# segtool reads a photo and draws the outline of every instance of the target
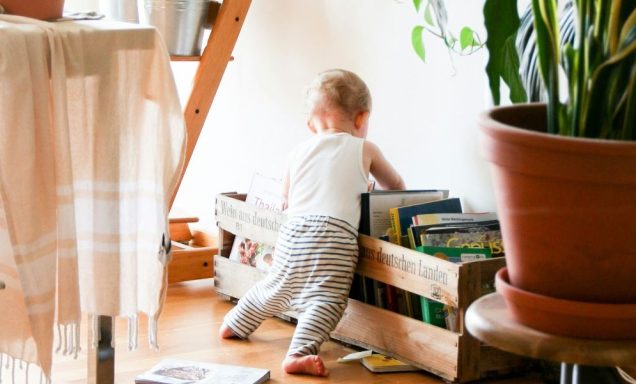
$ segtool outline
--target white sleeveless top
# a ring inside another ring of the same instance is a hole
[[[368,178],[363,167],[363,139],[355,137],[347,133],[337,133],[335,134],[318,134],[311,139],[299,145],[291,154],[289,168],[288,216],[322,215],[344,220],[355,228],[359,228],[360,212],[360,195],[368,190]]]

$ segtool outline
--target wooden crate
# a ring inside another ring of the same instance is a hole
[[[449,331],[406,316],[350,299],[343,317],[331,336],[337,340],[394,357],[454,382],[466,382],[516,371],[528,365],[528,360],[484,345],[467,333],[464,326],[464,315],[469,305],[481,296],[483,287],[492,287],[495,272],[505,265],[505,260],[500,258],[456,264],[436,258],[390,243],[361,234],[359,240],[360,252],[357,271],[360,275],[386,283],[416,294],[448,304],[458,309],[458,332]],[[217,224],[220,228],[219,243],[220,254],[215,257],[215,285],[217,292],[232,298],[239,298],[257,281],[263,278],[266,274],[251,267],[227,260],[235,234],[270,244],[275,244],[278,229],[285,221],[285,216],[279,213],[259,209],[243,202],[244,195],[217,195],[216,206]]]
[[[215,239],[207,233],[195,230],[192,232],[188,224],[193,222],[197,222],[199,218],[180,218],[178,219],[170,219],[170,234],[172,242],[172,253],[171,260],[168,266],[168,282],[171,283],[214,277],[213,264],[213,256],[218,253]]]

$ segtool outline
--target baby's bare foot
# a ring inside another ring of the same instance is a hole
[[[219,331],[219,334],[220,338],[224,339],[228,339],[239,338],[232,330],[231,328],[224,323],[221,327]]]
[[[283,368],[286,373],[295,374],[307,374],[315,376],[326,377],[329,373],[320,357],[316,355],[306,355],[302,356],[288,356],[283,363]]]

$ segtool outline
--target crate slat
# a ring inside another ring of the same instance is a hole
[[[452,381],[457,378],[457,362],[459,335],[444,329],[379,308],[350,299],[344,315],[331,336],[337,340],[389,355]]]
[[[255,206],[235,199],[229,196],[219,195],[216,200],[215,210],[217,222],[217,226],[233,233],[238,236],[244,237],[269,245],[274,245],[278,236],[278,231],[280,227],[288,219],[283,213],[259,208]]]

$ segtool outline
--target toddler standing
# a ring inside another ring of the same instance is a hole
[[[280,228],[274,256],[274,264],[266,279],[255,285],[225,317],[219,333],[222,338],[246,338],[268,317],[292,309],[299,313],[298,323],[282,368],[287,372],[324,376],[329,374],[318,354],[320,345],[327,340],[343,315],[357,262],[358,254],[357,238],[361,207],[361,193],[367,192],[370,173],[382,189],[404,189],[402,178],[384,157],[376,145],[366,140],[371,106],[371,96],[366,84],[355,74],[347,70],[335,69],[320,73],[307,90],[307,101],[310,112],[308,126],[314,137],[301,144],[292,152],[284,185],[289,221]]]

